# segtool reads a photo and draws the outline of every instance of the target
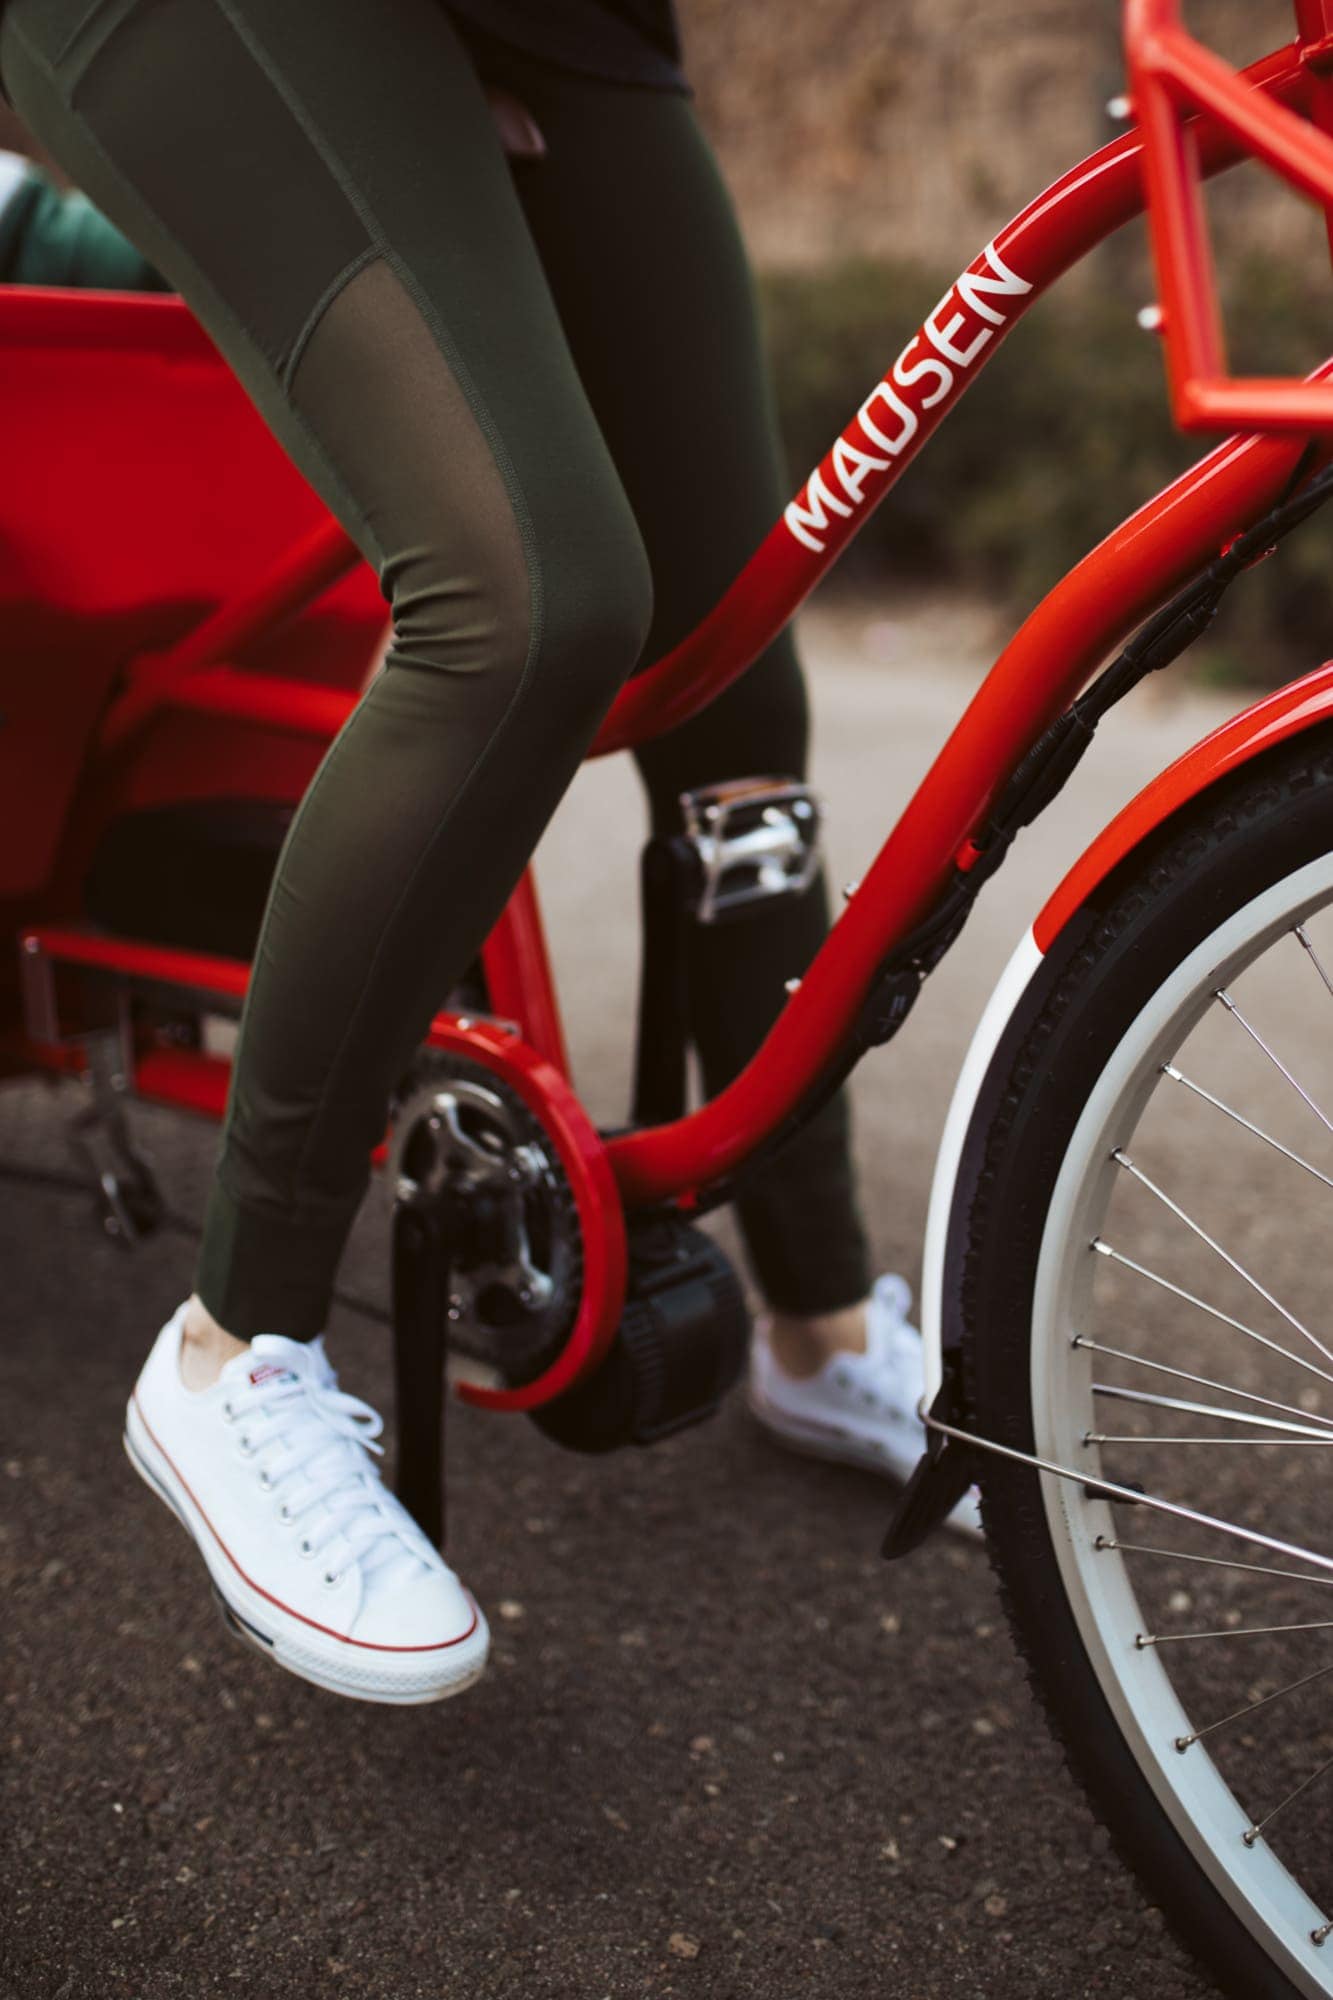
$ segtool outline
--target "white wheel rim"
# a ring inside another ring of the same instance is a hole
[[[1070,1344],[1077,1330],[1095,1322],[1094,1268],[1103,1261],[1090,1252],[1124,1171],[1114,1160],[1163,1082],[1163,1068],[1213,1005],[1213,990],[1236,980],[1296,924],[1333,902],[1332,855],[1292,873],[1239,911],[1184,960],[1126,1032],[1084,1108],[1067,1150],[1043,1231],[1033,1303],[1031,1389],[1036,1453],[1053,1461],[1121,1477],[1104,1448],[1084,1441],[1103,1417],[1103,1400],[1091,1391],[1095,1373],[1106,1374],[1105,1360]],[[1303,1994],[1333,1996],[1333,1935],[1317,1946],[1310,1934],[1329,1922],[1333,1909],[1316,1904],[1263,1836],[1248,1845],[1243,1837],[1254,1821],[1221,1774],[1209,1744],[1196,1739],[1184,1755],[1174,1745],[1200,1724],[1183,1705],[1160,1643],[1143,1644],[1142,1571],[1097,1540],[1126,1541],[1124,1524],[1134,1510],[1114,1511],[1074,1482],[1042,1475],[1045,1512],[1065,1591],[1098,1681],[1140,1769],[1196,1861],[1280,1969]],[[1193,1505],[1189,1492],[1154,1481],[1152,1490]],[[1153,1444],[1143,1455],[1157,1462],[1163,1445]],[[1253,1554],[1235,1543],[1220,1556]],[[1333,1619],[1333,1592],[1319,1614]],[[1173,1635],[1202,1640],[1206,1633]]]

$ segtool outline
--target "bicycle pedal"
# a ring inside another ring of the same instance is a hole
[[[680,794],[685,840],[693,849],[698,861],[698,885],[692,912],[700,924],[727,920],[780,896],[799,895],[809,886],[819,866],[823,810],[817,795],[805,784],[774,777],[731,780]]]

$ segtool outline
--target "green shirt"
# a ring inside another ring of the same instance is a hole
[[[9,154],[0,153],[0,283],[121,290],[165,290],[164,282],[145,259],[83,195],[76,192],[62,193],[38,168]]]

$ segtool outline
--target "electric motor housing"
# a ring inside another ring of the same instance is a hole
[[[750,1322],[742,1285],[729,1257],[708,1235],[673,1210],[629,1218],[630,1271],[623,1316],[612,1346],[594,1372],[553,1401],[529,1413],[544,1434],[565,1447],[587,1453],[604,1453],[630,1444],[649,1445],[712,1415],[739,1375],[745,1360]]]

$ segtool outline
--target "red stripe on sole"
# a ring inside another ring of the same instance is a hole
[[[325,1626],[288,1606],[249,1577],[220,1536],[189,1484],[154,1433],[142,1409],[136,1389],[131,1396],[134,1408],[149,1438],[183,1488],[221,1551],[246,1586],[287,1616],[336,1641],[363,1650],[396,1654],[416,1654],[447,1650],[469,1639],[477,1627],[479,1614],[474,1600],[467,1594],[473,1610],[472,1621],[466,1631],[447,1641],[415,1646],[392,1646],[357,1640]]]

